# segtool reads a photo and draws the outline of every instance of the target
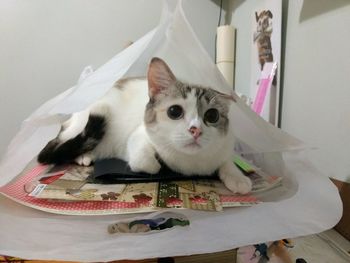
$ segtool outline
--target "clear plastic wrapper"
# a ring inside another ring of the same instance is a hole
[[[40,151],[48,141],[56,136],[60,127],[60,122],[73,112],[81,111],[106,93],[119,78],[133,76],[145,76],[149,60],[155,56],[163,58],[170,66],[178,77],[186,81],[216,88],[225,93],[232,93],[237,100],[232,118],[236,125],[234,131],[239,141],[235,149],[270,174],[283,176],[282,186],[262,194],[263,203],[252,207],[227,209],[219,213],[185,210],[181,211],[191,222],[190,226],[185,228],[175,228],[152,235],[131,235],[119,236],[109,235],[106,230],[109,225],[118,220],[129,219],[137,215],[95,216],[87,217],[55,215],[35,210],[16,203],[0,195],[0,254],[14,255],[25,258],[54,259],[84,261],[102,261],[124,259],[136,259],[205,253],[227,250],[235,247],[289,237],[290,238],[322,231],[335,225],[341,216],[341,204],[337,190],[326,177],[314,168],[301,151],[307,147],[304,143],[267,123],[247,107],[229,87],[195,35],[184,14],[181,1],[166,1],[160,23],[157,27],[94,72],[89,67],[85,69],[76,85],[44,104],[23,122],[21,129],[12,141],[5,156],[0,165],[0,187],[13,180]]]

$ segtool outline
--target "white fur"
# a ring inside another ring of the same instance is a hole
[[[89,116],[89,112],[88,110],[84,110],[76,113],[72,115],[72,117],[62,124],[63,131],[59,134],[59,137],[60,143],[63,143],[70,139],[75,137],[80,133],[81,133],[86,125]]]
[[[128,162],[132,170],[137,172],[142,171],[150,173],[157,173],[161,167],[155,156],[156,152],[170,168],[186,175],[195,174],[211,174],[219,168],[220,178],[232,192],[247,193],[251,188],[251,183],[235,166],[232,161],[232,155],[234,144],[234,137],[231,131],[222,136],[216,128],[204,125],[202,119],[198,116],[195,95],[191,94],[185,99],[164,98],[157,107],[157,121],[153,124],[145,126],[144,121],[144,114],[146,105],[149,100],[148,93],[148,85],[146,79],[131,79],[124,82],[121,88],[113,88],[102,98],[88,109],[90,113],[103,114],[107,119],[108,127],[105,135],[101,142],[92,153],[86,154],[77,158],[76,162],[83,165],[89,165],[93,159],[116,157]],[[70,125],[62,138],[67,139],[69,134],[76,135],[78,129],[72,127],[81,127],[81,123],[87,120],[79,119],[78,112],[64,125]],[[184,119],[172,120],[167,116],[167,109],[174,104],[182,106],[185,111]],[[197,141],[198,145],[190,145],[195,141],[188,130],[192,126],[202,129],[202,134]]]

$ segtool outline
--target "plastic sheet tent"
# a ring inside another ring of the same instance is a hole
[[[303,153],[305,145],[298,140],[269,124],[253,113],[234,93],[237,100],[232,118],[235,123],[235,133],[239,140],[236,150],[270,173],[283,176],[283,187],[268,192],[260,197],[266,202],[249,208],[226,209],[223,213],[202,212],[190,210],[181,210],[192,221],[189,228],[177,228],[149,235],[126,235],[116,236],[107,234],[107,226],[117,220],[132,217],[136,215],[122,215],[85,217],[56,215],[42,212],[18,204],[4,197],[0,197],[0,254],[14,255],[26,258],[52,259],[86,261],[102,261],[124,259],[136,259],[217,252],[245,245],[320,232],[333,226],[341,216],[341,204],[337,190],[330,181],[312,166]],[[70,114],[84,109],[106,93],[120,77],[145,76],[149,60],[155,56],[163,58],[170,66],[177,77],[186,81],[212,87],[226,93],[233,93],[200,43],[187,20],[182,9],[182,1],[166,1],[159,26],[147,34],[94,72],[89,68],[85,69],[76,85],[44,104],[25,120],[20,131],[12,141],[0,166],[0,186],[5,185],[19,174],[31,160],[35,157],[48,141],[56,136],[60,127],[59,122]]]

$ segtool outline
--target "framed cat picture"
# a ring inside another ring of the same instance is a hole
[[[279,101],[280,87],[281,43],[282,17],[282,1],[278,0],[262,0],[256,2],[252,10],[251,17],[251,69],[250,92],[249,96],[252,102],[252,109],[267,121],[277,126],[279,117],[278,115],[280,103]]]

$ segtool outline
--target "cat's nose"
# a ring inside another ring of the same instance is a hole
[[[202,133],[201,129],[197,127],[193,126],[192,125],[189,129],[189,131],[194,138],[195,139],[197,139]]]

